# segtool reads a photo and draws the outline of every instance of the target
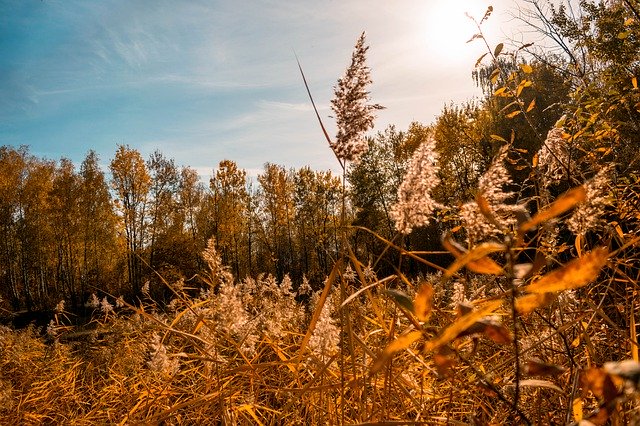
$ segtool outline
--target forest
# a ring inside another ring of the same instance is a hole
[[[178,165],[159,150],[145,159],[136,148],[121,144],[111,159],[102,159],[90,150],[81,164],[35,157],[28,147],[0,146],[0,317],[5,325],[0,326],[0,422],[8,424],[557,424],[640,424],[640,370],[637,323],[640,309],[640,4],[637,0],[580,2],[578,10],[536,0],[526,0],[527,19],[547,44],[543,46],[485,39],[483,28],[493,9],[474,20],[478,31],[469,41],[487,47],[470,75],[483,92],[481,99],[444,107],[433,123],[412,123],[406,130],[392,126],[371,134],[379,106],[371,98],[372,72],[366,62],[368,48],[364,32],[357,40],[349,65],[335,86],[331,105],[338,132],[330,138],[316,109],[319,125],[342,173],[267,163],[255,178],[230,159],[219,160],[207,182],[191,167]],[[20,315],[44,321],[24,327],[16,324]],[[301,81],[314,103],[301,66]]]

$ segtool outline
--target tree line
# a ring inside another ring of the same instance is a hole
[[[135,148],[119,145],[107,171],[100,168],[98,155],[90,150],[79,167],[66,158],[56,161],[34,157],[27,147],[0,146],[0,307],[5,310],[50,308],[63,299],[73,306],[81,306],[91,292],[138,297],[146,283],[162,298],[163,281],[182,281],[197,288],[203,263],[200,254],[213,237],[223,260],[238,279],[267,272],[280,280],[288,273],[296,286],[304,279],[318,287],[335,262],[340,248],[340,227],[350,223],[349,239],[358,259],[368,259],[374,269],[391,274],[398,265],[413,274],[420,272],[417,264],[388,249],[390,242],[411,250],[440,250],[440,237],[445,229],[456,228],[455,217],[444,209],[430,225],[402,236],[396,232],[390,214],[411,155],[428,138],[434,138],[440,164],[440,184],[433,195],[436,201],[453,209],[474,198],[478,181],[502,146],[510,143],[509,170],[516,182],[523,182],[521,196],[541,194],[533,168],[548,131],[560,123],[571,163],[562,181],[551,190],[559,194],[583,182],[608,163],[615,167],[615,182],[630,202],[616,205],[615,217],[622,226],[631,226],[639,217],[633,200],[638,200],[640,97],[638,86],[640,40],[637,36],[640,17],[636,1],[603,3],[582,1],[579,20],[566,9],[531,0],[530,7],[522,17],[558,47],[554,50],[524,44],[506,55],[502,43],[493,50],[494,59],[485,65],[480,57],[472,76],[485,96],[461,105],[446,105],[432,124],[413,123],[404,131],[391,126],[366,139],[367,148],[357,162],[344,162],[344,178],[331,172],[267,164],[254,180],[232,160],[221,160],[206,183],[193,168],[177,165],[158,150],[145,159]]]

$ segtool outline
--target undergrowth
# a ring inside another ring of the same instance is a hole
[[[431,138],[416,150],[391,211],[397,230],[405,235],[439,217],[447,217],[451,227],[441,241],[454,260],[445,266],[431,263],[428,253],[411,251],[366,229],[401,258],[424,264],[434,273],[413,277],[404,276],[400,264],[395,275],[376,277],[375,266],[356,258],[346,236],[355,229],[343,221],[341,254],[324,283],[292,282],[287,276],[280,282],[268,274],[237,281],[222,262],[212,239],[202,255],[208,269],[199,275],[202,286],[191,288],[182,280],[164,283],[174,296],[169,304],[156,304],[145,285],[139,303],[131,304],[106,296],[92,298],[93,320],[85,329],[71,328],[62,303],[43,337],[33,326],[20,331],[0,327],[0,417],[5,424],[573,424],[640,424],[640,368],[637,337],[639,229],[640,181],[617,180],[615,166],[598,167],[568,158],[572,134],[564,119],[548,132],[533,163],[528,163],[510,140],[495,136],[503,145],[478,183],[476,198],[458,208],[439,204],[430,193],[438,184],[438,158]],[[365,149],[361,135],[372,126],[372,114],[380,105],[368,105],[369,71],[364,62],[364,35],[358,40],[350,68],[336,90],[340,138],[329,142],[344,171]],[[500,93],[513,98],[511,117],[528,114],[533,105],[519,99],[526,81],[511,76],[505,76]],[[524,182],[513,182],[507,164],[531,170]],[[487,51],[497,65],[496,80],[500,76],[499,48]]]

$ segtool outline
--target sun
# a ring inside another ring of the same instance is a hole
[[[479,50],[477,43],[481,43],[481,39],[466,43],[479,31],[470,16],[479,21],[488,7],[477,0],[432,0],[427,3],[425,10],[425,24],[423,32],[426,46],[433,58],[451,63],[467,62],[474,59],[473,57]]]

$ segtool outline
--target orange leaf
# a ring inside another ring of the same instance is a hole
[[[425,351],[431,351],[439,348],[447,344],[460,335],[479,320],[488,315],[500,307],[503,302],[499,300],[486,303],[476,310],[468,313],[459,318],[445,329],[440,336],[430,341],[425,344]]]
[[[487,242],[479,245],[470,251],[457,258],[455,262],[447,269],[443,275],[443,279],[447,279],[451,277],[460,269],[464,267],[473,272],[481,274],[500,275],[504,273],[502,267],[489,257],[486,256],[491,253],[504,251],[504,246],[497,243]]]
[[[389,344],[378,358],[371,368],[371,373],[373,374],[379,371],[384,365],[388,360],[390,360],[394,353],[408,348],[412,344],[416,341],[422,336],[422,332],[418,331],[413,331],[401,336]]]
[[[573,417],[576,422],[580,422],[583,418],[583,399],[579,397],[573,400],[572,407]]]
[[[557,292],[569,289],[579,288],[587,284],[595,279],[606,262],[609,254],[606,248],[600,247],[587,254],[580,258],[575,258],[563,266],[547,274],[540,279],[524,288],[527,292],[534,293],[542,293]]]
[[[528,314],[532,312],[536,309],[540,307],[546,306],[555,300],[556,296],[554,293],[540,293],[538,294],[529,294],[516,298],[515,305],[516,309],[519,313],[524,315]]]
[[[433,286],[429,283],[425,281],[420,287],[414,301],[414,311],[416,318],[420,321],[427,321],[431,315],[432,309],[432,303],[434,292]]]
[[[484,331],[484,335],[496,343],[500,344],[504,344],[511,343],[513,339],[508,329],[502,324],[494,321],[486,326]]]
[[[535,108],[536,102],[535,97],[529,104],[526,110],[527,113],[531,111]]]
[[[456,257],[456,261],[449,267],[443,276],[443,280],[452,277],[460,268],[465,267],[473,272],[483,274],[502,275],[503,271],[502,267],[490,258],[486,256],[491,253],[504,251],[504,246],[500,244],[488,242],[479,245],[469,252],[457,242],[451,238],[449,234],[445,234],[442,239],[442,244],[450,253]]]
[[[615,378],[602,369],[593,367],[586,370],[582,373],[580,378],[584,389],[589,390],[597,397],[603,399],[607,403],[611,401],[620,394],[616,382],[620,383],[622,380]]]
[[[524,374],[531,376],[555,376],[560,374],[567,370],[566,368],[552,364],[544,362],[536,358],[530,358],[526,363],[524,369]]]
[[[583,186],[579,186],[568,191],[562,195],[551,204],[537,213],[532,219],[524,223],[520,227],[520,232],[523,233],[534,228],[539,224],[561,215],[575,206],[586,199],[586,191]]]

